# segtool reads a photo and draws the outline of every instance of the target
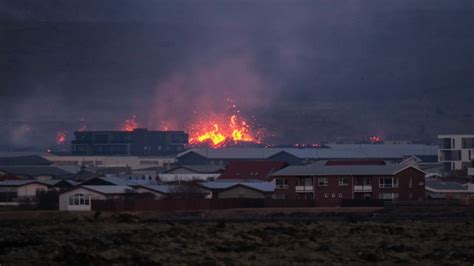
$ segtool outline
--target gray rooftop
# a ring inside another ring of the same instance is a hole
[[[405,168],[412,167],[414,166],[398,165],[395,164],[391,165],[347,165],[325,166],[319,163],[315,163],[315,164],[299,166],[289,166],[276,172],[271,175],[274,176],[320,176],[329,175],[327,176],[340,175],[393,175],[397,172]],[[415,169],[419,168],[414,167]]]
[[[128,193],[128,192],[133,190],[133,188],[128,186],[117,186],[114,185],[110,186],[81,186],[83,187],[100,193],[105,194],[123,194]]]
[[[440,181],[432,179],[426,179],[425,184],[425,188],[428,190],[437,191],[441,190],[442,191],[447,191],[445,190],[452,191],[467,192],[468,188],[457,182],[444,181]]]
[[[212,149],[201,148],[189,150],[178,155],[178,158],[190,152],[194,152],[210,159],[266,159],[281,152],[285,152],[302,159],[348,159],[377,158],[402,158],[413,155],[424,156],[437,156],[438,147],[434,146],[419,144],[329,144],[327,148],[239,148]]]
[[[64,170],[57,167],[49,166],[0,166],[0,171],[2,171],[10,174],[22,176],[29,176],[33,177],[42,176],[63,176],[72,175],[72,173]]]
[[[264,192],[273,192],[274,190],[274,184],[269,182],[232,182],[226,181],[224,182],[202,182],[201,185],[209,189],[226,189],[230,188],[234,186],[240,185],[254,189]]]
[[[166,194],[170,192],[172,187],[172,185],[145,185],[141,187],[143,187],[150,190],[155,191]]]

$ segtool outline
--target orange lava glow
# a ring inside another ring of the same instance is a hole
[[[58,133],[57,131],[56,139],[56,143],[59,145],[61,145],[65,143],[66,139],[66,134],[64,132],[60,131]]]
[[[234,114],[227,117],[216,117],[205,120],[201,120],[198,122],[193,124],[190,130],[190,134],[189,143],[192,145],[203,144],[207,144],[215,148],[223,147],[231,143],[248,142],[261,143],[261,141],[258,133],[252,132],[251,126],[243,119]]]
[[[136,117],[134,114],[132,117],[124,121],[121,126],[121,130],[124,131],[132,131],[137,128],[138,128],[138,122],[136,121]]]

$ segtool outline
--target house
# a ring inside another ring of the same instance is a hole
[[[92,208],[92,200],[96,200],[117,199],[122,198],[126,195],[136,193],[132,187],[119,185],[106,185],[104,186],[80,186],[74,189],[61,193],[59,197],[59,210],[66,211],[90,211]]]
[[[254,160],[250,161],[236,161],[230,162],[222,173],[219,177],[219,180],[257,180],[269,182],[273,181],[272,173],[285,167],[288,163],[281,161],[277,161]]]
[[[38,192],[48,191],[49,185],[41,181],[35,180],[6,180],[0,182],[0,202],[17,202],[22,199],[31,199],[36,198]]]
[[[253,182],[225,181],[217,181],[215,182],[206,182],[200,183],[203,187],[211,191],[211,197],[220,199],[235,198],[249,198],[258,199],[271,198],[273,194],[274,190],[274,184],[267,182]]]
[[[303,166],[289,166],[278,171],[272,174],[275,180],[275,198],[280,199],[298,200],[299,199],[314,200],[317,206],[340,206],[343,200],[372,199],[391,200],[423,200],[425,193],[424,181],[425,177],[425,173],[415,166],[391,164],[387,165],[328,165],[324,162],[320,162],[309,165]]]
[[[180,165],[165,171],[159,174],[159,180],[163,182],[185,181],[198,180],[204,181],[207,180],[213,180],[218,178],[223,170],[224,166],[222,165]]]
[[[155,199],[162,199],[166,198],[169,193],[172,192],[172,186],[168,185],[141,185],[135,188],[138,193],[149,193],[154,195]]]
[[[470,197],[474,197],[474,191],[470,190],[468,186],[461,184],[457,182],[433,179],[426,179],[425,184],[426,198],[431,199],[465,199]]]
[[[455,134],[449,135],[439,135],[438,137],[439,149],[438,154],[439,158],[438,160],[444,164],[447,171],[454,172],[458,172],[463,175],[467,175],[466,174],[474,176],[474,167],[473,163],[474,157],[474,135],[472,134],[459,135]]]

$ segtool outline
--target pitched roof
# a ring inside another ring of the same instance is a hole
[[[440,181],[433,179],[426,179],[425,182],[425,189],[429,191],[436,192],[468,192],[468,188],[459,183],[455,182],[445,181]]]
[[[133,190],[133,188],[128,186],[117,186],[111,185],[113,186],[82,186],[82,187],[93,191],[98,192],[102,194],[123,194],[128,193],[128,192]]]
[[[358,158],[381,159],[385,158],[388,159],[393,158],[401,159],[411,155],[422,156],[437,156],[438,150],[437,146],[418,144],[328,144],[326,148],[225,148],[221,149],[201,148],[192,149],[177,155],[177,159],[189,153],[193,152],[207,158],[212,159],[266,159],[275,155],[281,152],[285,152],[296,157],[303,159],[354,159]]]
[[[257,180],[268,181],[272,179],[271,174],[276,171],[288,165],[284,162],[280,161],[232,161],[226,168],[222,173],[219,178],[223,180],[228,179],[238,179],[242,180],[249,179]]]
[[[37,176],[65,176],[73,174],[69,172],[59,168],[52,166],[0,166],[0,171],[15,175],[26,176],[36,177]]]
[[[161,173],[163,173],[164,174],[172,172],[178,169],[179,169],[183,168],[195,173],[218,173],[222,171],[224,167],[223,165],[180,165],[165,171]]]
[[[330,166],[322,165],[317,163],[309,165],[301,166],[289,166],[278,171],[272,174],[272,176],[322,176],[326,175],[330,176],[335,175],[394,175],[399,172],[405,169],[410,168],[414,168],[422,172],[421,170],[413,166],[399,165],[394,164],[392,165],[346,165]]]
[[[161,193],[166,194],[170,192],[172,186],[170,185],[142,185],[144,186],[140,186],[140,187]]]
[[[30,180],[21,179],[23,180],[10,180],[0,181],[0,187],[12,187],[21,186],[33,183],[36,183],[46,185],[50,185],[45,182],[37,180],[33,180],[29,179]]]
[[[156,181],[152,180],[135,179],[131,179],[116,177],[95,177],[97,178],[90,179],[83,184],[87,184],[88,182],[92,182],[92,180],[97,179],[99,179],[108,183],[112,185],[121,186],[132,186],[151,185],[156,184]],[[96,186],[102,186],[100,185],[93,185]]]
[[[53,163],[44,158],[40,156],[36,155],[26,155],[24,156],[2,157],[0,157],[0,165],[5,166],[47,166],[52,164]]]
[[[238,186],[242,186],[246,187],[267,193],[272,192],[273,192],[275,187],[273,183],[267,182],[221,182],[217,181],[215,182],[205,182],[201,183],[202,186],[209,189],[214,190],[225,190]]]

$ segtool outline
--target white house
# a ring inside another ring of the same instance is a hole
[[[112,185],[107,185],[103,186],[82,186],[72,190],[60,194],[59,199],[59,210],[68,211],[91,211],[91,200],[104,200],[108,199],[119,198],[123,195],[131,192],[134,189],[128,186]]]

